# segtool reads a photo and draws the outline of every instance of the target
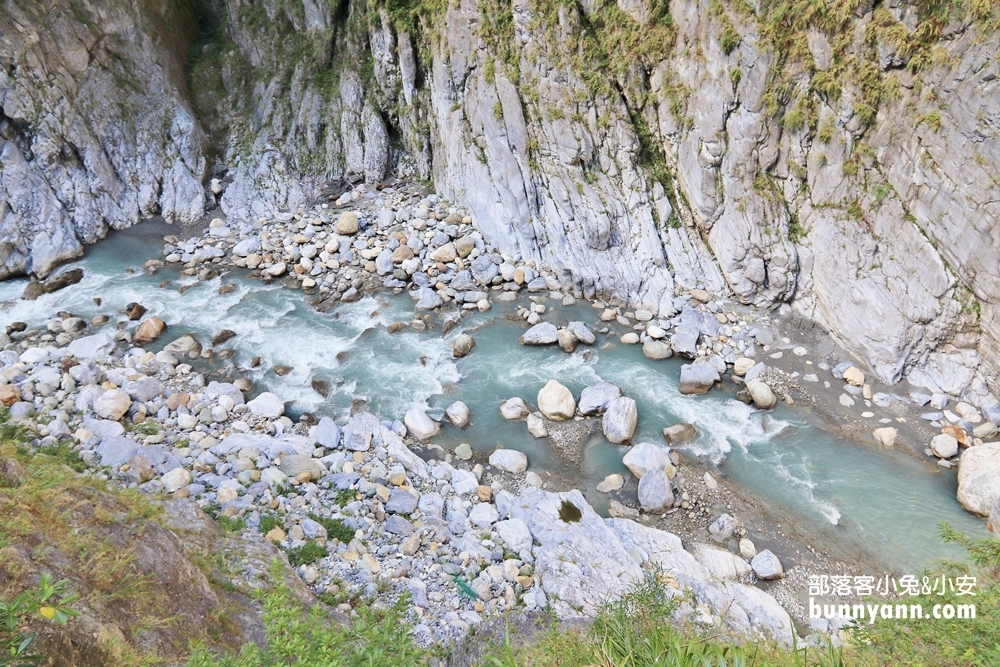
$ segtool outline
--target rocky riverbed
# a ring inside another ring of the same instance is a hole
[[[346,611],[368,597],[410,594],[420,641],[432,642],[458,636],[486,616],[515,608],[555,608],[562,616],[592,611],[600,600],[659,567],[669,570],[678,591],[694,591],[697,603],[684,609],[687,616],[742,632],[765,630],[789,639],[790,618],[771,597],[748,585],[753,579],[785,575],[800,585],[810,567],[843,568],[845,564],[744,491],[687,445],[698,432],[698,424],[663,423],[663,444],[634,441],[639,415],[629,387],[600,382],[576,394],[555,378],[495,407],[571,463],[580,464],[587,439],[598,433],[628,448],[624,463],[630,474],[612,473],[596,489],[608,495],[610,519],[601,518],[568,478],[533,470],[524,454],[507,448],[476,456],[468,445],[446,448],[434,443],[441,424],[424,410],[374,415],[360,405],[338,420],[298,411],[279,395],[257,391],[230,361],[239,342],[223,322],[207,341],[171,329],[137,302],[116,313],[85,320],[68,312],[55,313],[41,330],[10,324],[5,335],[0,397],[14,419],[36,425],[39,446],[68,442],[97,473],[149,492],[194,498],[211,513],[243,520],[248,530],[264,528],[269,539],[289,550],[318,544],[321,556],[298,569],[304,581]],[[680,368],[679,391],[695,395],[728,390],[763,411],[780,401],[847,418],[844,430],[890,447],[907,443],[920,456],[925,442],[942,462],[976,459],[976,470],[990,470],[988,439],[996,434],[992,406],[948,405],[948,397],[880,391],[855,364],[843,363],[825,336],[783,316],[757,312],[696,289],[676,294],[672,318],[593,299],[591,320],[563,321],[550,304],[572,306],[583,297],[536,263],[497,252],[482,240],[464,211],[404,183],[380,190],[355,190],[321,204],[247,227],[213,219],[202,235],[167,237],[162,259],[144,264],[150,274],[169,264],[203,282],[229,271],[301,289],[325,311],[384,290],[412,295],[414,318],[388,324],[387,331],[460,328],[463,313],[488,311],[497,302],[518,302],[510,316],[530,327],[521,331],[521,343],[569,355],[581,348],[636,344],[654,364],[678,355],[692,362]],[[963,504],[984,515],[997,495],[985,473],[967,474]],[[472,329],[453,341],[455,358],[479,354]],[[447,407],[445,420],[461,429],[471,417],[460,400]],[[774,590],[794,613],[797,590],[779,588]],[[71,282],[58,277],[29,290],[42,293]],[[914,413],[927,401],[939,411],[920,422]]]

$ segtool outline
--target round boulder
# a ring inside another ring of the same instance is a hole
[[[469,334],[460,334],[455,340],[452,347],[453,356],[456,358],[462,358],[471,352],[475,345],[474,339]]]
[[[523,453],[516,450],[506,449],[498,449],[491,454],[489,458],[489,463],[494,467],[505,472],[514,473],[524,472],[527,468],[528,462],[527,456]]]
[[[878,443],[885,447],[893,447],[897,436],[898,436],[898,429],[891,427],[884,427],[873,430],[873,436]]]
[[[144,320],[139,326],[134,337],[134,343],[141,346],[154,341],[161,336],[167,325],[163,320],[155,316],[151,316]]]
[[[461,401],[456,401],[447,407],[445,413],[449,421],[455,426],[459,428],[464,428],[469,424],[470,418],[470,413],[469,409],[465,403]]]
[[[647,358],[653,360],[659,360],[666,359],[672,356],[673,352],[671,346],[667,343],[660,340],[651,339],[644,342],[642,348],[643,355]]]
[[[426,440],[436,435],[440,429],[440,425],[429,417],[421,408],[411,408],[406,414],[404,418],[404,423],[411,434],[419,440]]]
[[[101,418],[116,421],[120,420],[124,416],[131,406],[133,400],[126,392],[116,389],[105,392],[95,400],[93,406],[95,414]]]
[[[500,412],[504,419],[509,420],[519,420],[525,418],[530,412],[523,399],[519,397],[515,397],[503,402],[500,407]]]
[[[951,435],[942,433],[932,438],[930,445],[932,451],[934,455],[940,458],[945,459],[955,456],[958,452],[958,442],[956,438]]]
[[[356,213],[352,211],[344,211],[340,216],[335,226],[336,232],[342,235],[353,235],[357,233],[359,229],[359,219]]]
[[[696,434],[696,429],[691,423],[678,423],[671,426],[662,428],[662,433],[665,441],[670,444],[676,444],[686,442],[695,438]]]
[[[746,388],[754,404],[758,409],[767,410],[772,409],[777,403],[777,399],[768,385],[760,380],[752,380],[746,384]]]
[[[546,418],[555,421],[560,421],[571,419],[575,413],[576,405],[572,394],[568,388],[555,380],[549,380],[536,396],[539,409]]]
[[[752,558],[751,566],[758,579],[765,580],[775,580],[783,578],[783,569],[779,560],[770,550],[764,550]]]

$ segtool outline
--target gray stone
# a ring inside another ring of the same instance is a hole
[[[385,529],[387,533],[406,537],[413,533],[413,527],[411,523],[401,516],[397,514],[391,514],[386,520],[385,525]]]
[[[100,458],[102,466],[107,466],[113,469],[118,469],[132,458],[139,451],[140,446],[136,443],[123,437],[113,437],[109,438],[105,438],[96,449],[96,453]]]
[[[764,550],[752,558],[751,566],[758,579],[765,580],[775,580],[783,578],[784,574],[782,566],[778,558],[769,550]]]
[[[670,480],[665,472],[658,469],[650,469],[639,480],[638,497],[640,505],[645,512],[653,514],[662,514],[672,507],[674,499],[673,491]]]
[[[319,461],[308,456],[292,454],[282,457],[280,467],[281,471],[289,477],[293,478],[302,473],[308,473],[312,481],[318,481],[325,473]]]
[[[524,345],[548,345],[556,343],[558,339],[558,331],[555,325],[549,322],[541,322],[529,328],[519,339],[519,342]]]
[[[526,421],[526,426],[529,433],[536,438],[541,438],[549,436],[544,419],[536,413],[532,413],[527,416]]]
[[[671,345],[674,352],[680,356],[694,358],[697,354],[697,342],[701,332],[695,327],[682,325],[678,327],[671,338]]]
[[[681,367],[679,390],[681,394],[703,394],[708,392],[720,378],[719,374],[713,366],[706,362],[697,362],[693,364],[686,364]]]
[[[328,537],[326,530],[320,523],[310,518],[305,518],[300,525],[300,526],[306,539],[327,539]]]
[[[466,495],[477,491],[479,483],[475,475],[468,471],[460,469],[455,469],[452,471],[451,482],[456,494],[461,495]]]
[[[622,463],[638,478],[642,478],[649,470],[659,470],[664,471],[671,463],[669,456],[669,450],[647,442],[642,442],[632,446],[622,459]]]
[[[313,436],[318,444],[321,446],[332,449],[339,447],[341,436],[341,429],[333,420],[328,417],[322,417],[317,425]]]
[[[494,527],[500,537],[511,551],[518,553],[530,549],[532,545],[532,536],[526,524],[521,520],[515,518],[497,522]]]
[[[930,444],[931,449],[935,456],[946,459],[955,456],[958,452],[958,442],[956,438],[951,435],[942,433],[933,437]]]
[[[615,385],[609,382],[600,382],[584,389],[581,393],[578,409],[582,415],[590,415],[597,414],[604,411],[613,401],[621,396],[621,390]]]
[[[428,287],[422,287],[419,292],[419,298],[415,308],[422,310],[432,310],[441,306],[443,302],[440,296],[436,291]]]
[[[94,335],[79,338],[71,342],[66,349],[67,353],[71,356],[84,361],[91,360],[98,356],[110,354],[115,348],[112,334],[106,332],[102,332]]]
[[[397,488],[390,491],[389,498],[385,505],[385,510],[390,513],[411,514],[418,508],[418,500],[412,493]]]
[[[738,526],[736,519],[730,515],[724,513],[717,518],[708,528],[710,534],[714,535],[719,539],[726,539],[731,536]]]
[[[633,399],[626,397],[620,397],[610,402],[602,419],[602,429],[605,436],[612,444],[620,444],[630,442],[636,430],[638,417],[636,403]]]
[[[475,505],[469,513],[469,522],[474,527],[483,530],[487,530],[495,523],[499,520],[499,515],[495,507],[489,503],[483,502]]]
[[[745,382],[749,383],[759,377],[767,368],[763,362],[759,362],[754,365],[745,373],[744,378]]]
[[[592,345],[596,340],[595,336],[586,325],[585,323],[578,321],[572,321],[567,324],[566,329],[568,331],[574,335],[578,341],[586,345]]]

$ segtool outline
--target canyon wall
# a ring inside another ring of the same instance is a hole
[[[552,266],[579,294],[612,296],[671,315],[676,288],[702,287],[754,305],[791,307],[827,327],[841,343],[888,383],[907,375],[919,384],[992,404],[1000,365],[1000,95],[996,3],[767,0],[719,2],[672,0],[195,0],[166,16],[151,3],[3,1],[0,11],[0,248],[5,274],[44,273],[105,233],[152,214],[191,222],[218,202],[229,219],[251,227],[259,218],[297,207],[346,181],[378,182],[391,175],[432,180],[437,191],[467,206],[485,236],[498,246]]]

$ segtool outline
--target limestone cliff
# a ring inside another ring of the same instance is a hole
[[[157,213],[182,221],[197,220],[205,208],[206,147],[201,128],[185,99],[182,65],[193,26],[192,16],[169,3],[92,2],[88,0],[4,0],[0,5],[0,278],[25,273],[44,275],[60,262],[82,254],[82,245],[102,238],[109,228],[122,228]]]
[[[189,8],[200,26],[193,47],[167,33],[149,2],[127,11],[123,3],[51,2],[47,12],[24,10],[6,0],[0,17],[3,103],[2,232],[5,272],[44,271],[110,226],[121,226],[153,212],[189,221],[214,202],[203,188],[211,155],[225,214],[244,224],[300,204],[338,178],[378,181],[393,172],[433,180],[438,191],[466,204],[489,241],[554,266],[580,293],[612,296],[671,315],[675,288],[701,286],[759,306],[789,305],[826,326],[885,382],[908,375],[925,385],[986,402],[1000,366],[1000,224],[997,3],[949,1],[647,0],[198,0]],[[118,109],[120,98],[137,102],[132,117]]]

